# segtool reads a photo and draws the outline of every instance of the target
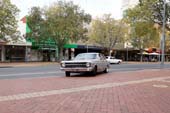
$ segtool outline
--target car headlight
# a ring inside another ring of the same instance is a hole
[[[61,67],[65,67],[65,63],[61,63]]]
[[[86,67],[90,67],[91,65],[91,63],[87,62],[86,65]]]

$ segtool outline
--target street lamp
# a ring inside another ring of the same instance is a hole
[[[88,43],[86,46],[87,51],[86,51],[88,54]]]
[[[162,31],[161,44],[161,48],[162,52],[161,57],[161,65],[164,65],[165,57],[165,17],[166,3],[165,4],[166,0],[164,0],[163,9],[163,22]]]

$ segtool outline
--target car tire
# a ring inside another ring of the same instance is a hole
[[[92,74],[94,77],[97,73],[97,66],[95,66],[92,72]]]
[[[70,72],[65,71],[67,72],[65,72],[66,77],[70,77]]]
[[[109,70],[108,66],[107,66],[104,71],[104,73],[108,73],[109,71]]]
[[[119,60],[117,64],[120,64],[121,62]]]

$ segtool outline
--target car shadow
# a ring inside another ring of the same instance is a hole
[[[94,75],[91,73],[71,73],[71,76],[69,77],[95,77],[100,76],[106,74],[104,73],[100,72],[98,73],[95,75]]]
[[[0,66],[0,68],[14,68],[11,66]]]

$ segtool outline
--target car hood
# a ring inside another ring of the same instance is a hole
[[[61,61],[61,63],[73,63],[80,62],[78,63],[85,62],[92,62],[96,60],[97,59],[92,59],[94,60],[73,60],[65,61]]]

